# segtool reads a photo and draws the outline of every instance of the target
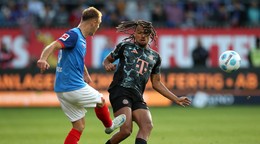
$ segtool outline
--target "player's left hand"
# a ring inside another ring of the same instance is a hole
[[[109,72],[112,71],[116,70],[116,64],[109,63],[109,64],[104,65],[105,70]]]
[[[46,70],[50,68],[50,66],[46,60],[39,59],[37,62],[37,65],[40,69],[41,73],[42,73]]]
[[[191,100],[190,100],[186,97],[179,97],[177,101],[175,103],[181,106],[186,107],[184,106],[189,106],[191,104]]]

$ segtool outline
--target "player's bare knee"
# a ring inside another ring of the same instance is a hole
[[[79,131],[81,131],[82,132],[85,128],[85,126],[81,125],[83,126],[79,127]]]
[[[73,128],[81,132],[83,132],[83,131],[85,128],[85,122],[84,124],[83,119],[79,120],[74,122],[72,122]]]
[[[153,123],[149,123],[151,122],[147,123],[146,123],[141,126],[140,129],[142,129],[142,130],[151,132],[153,128]]]
[[[154,124],[150,123],[147,125],[147,129],[150,131],[152,131],[153,127],[153,125]]]
[[[73,126],[73,128],[81,132],[83,132],[85,128],[85,125],[75,125],[77,126]]]

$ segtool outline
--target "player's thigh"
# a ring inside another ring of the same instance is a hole
[[[85,117],[82,118],[76,121],[72,122],[73,128],[78,130],[79,131],[83,132],[82,131],[84,130],[85,126]]]
[[[152,126],[152,117],[150,112],[149,109],[139,109],[135,110],[132,112],[133,114],[132,113],[133,117],[133,121],[135,121],[140,128],[148,126]]]
[[[102,96],[103,98],[103,95],[95,89],[92,87],[88,85],[87,86],[83,88],[81,92],[82,92],[83,98],[81,98],[81,101],[80,99],[79,104],[83,105],[85,107],[96,107],[96,104],[100,104],[103,103]]]
[[[60,102],[61,107],[66,116],[68,117],[71,122],[73,122],[77,121],[81,119],[85,116],[86,110],[82,107],[76,105],[69,101],[64,97],[64,93],[57,93],[58,98]]]

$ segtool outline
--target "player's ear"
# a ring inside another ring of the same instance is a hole
[[[91,20],[91,26],[93,27],[95,24],[94,20]]]
[[[93,20],[96,25],[100,20],[98,19],[100,18],[94,18]]]
[[[95,19],[90,19],[92,20],[89,20],[88,24],[89,22],[91,26],[94,26],[95,24]]]

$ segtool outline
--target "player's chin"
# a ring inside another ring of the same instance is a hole
[[[139,45],[142,47],[144,47],[149,43],[142,41],[140,43],[139,41]]]

